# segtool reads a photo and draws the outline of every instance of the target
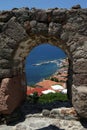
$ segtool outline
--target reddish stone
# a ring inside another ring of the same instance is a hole
[[[24,81],[22,80],[24,80],[22,76],[15,76],[17,77],[10,78],[6,78],[2,80],[0,88],[0,113],[7,114],[9,114],[14,111],[15,107],[16,108],[21,104],[25,97],[26,93],[26,86],[24,85]]]

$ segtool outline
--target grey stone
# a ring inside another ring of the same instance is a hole
[[[19,42],[23,39],[27,37],[27,35],[25,31],[21,25],[20,27],[20,24],[15,21],[15,18],[11,18],[13,19],[9,20],[9,22],[8,22],[4,31],[5,34],[9,37],[13,39],[18,42]]]
[[[15,130],[26,130],[28,128],[26,126],[22,125],[17,125]]]
[[[42,31],[44,36],[46,34],[48,33],[48,29],[46,24],[41,23],[37,23],[37,32],[40,34]]]
[[[11,60],[13,49],[9,49],[11,48],[7,49],[3,48],[4,49],[0,50],[0,58],[1,56],[3,60],[4,59]]]
[[[66,16],[66,9],[56,9],[53,11],[53,15],[52,20],[53,22],[57,22],[60,23],[65,22]]]
[[[78,110],[79,115],[82,117],[83,117],[87,118],[87,115],[85,111],[87,111],[87,108],[85,104],[87,104],[87,87],[85,86],[80,86],[76,88],[73,84],[72,91],[72,95],[73,93],[72,100],[73,105],[75,108],[77,112]],[[79,104],[79,105],[78,106],[78,104]]]
[[[69,59],[69,73],[67,82],[68,94],[68,98],[69,96],[72,101],[73,96],[73,94],[76,100],[78,93],[76,96],[76,93],[72,87],[72,85],[74,85],[76,90],[80,85],[85,86],[87,86],[87,56],[87,9],[81,9],[80,5],[75,5],[77,6],[71,7],[73,8],[68,10],[66,9],[61,9],[57,8],[44,10],[40,9],[36,9],[34,8],[30,9],[26,8],[14,9],[10,11],[0,11],[0,64],[0,82],[5,78],[14,77],[22,74],[24,70],[24,66],[26,57],[28,54],[34,47],[43,43],[49,43],[53,45],[61,48],[67,55]],[[82,101],[83,97],[81,93],[81,97],[82,96],[79,100],[78,105],[80,101],[80,104],[78,108],[74,99],[73,101],[73,105],[78,109],[76,109],[79,115],[82,116],[81,109],[83,112],[83,117],[86,117],[87,113],[87,104],[85,101],[85,105]],[[4,105],[7,105],[7,101],[6,104]],[[21,85],[21,80],[20,83]],[[16,100],[15,103],[16,105]]]
[[[3,11],[0,15],[0,22],[7,22],[13,15],[14,14],[10,11]]]
[[[11,69],[1,69],[0,67],[0,77],[1,79],[7,77],[12,77]]]
[[[36,27],[37,23],[37,21],[36,20],[32,20],[31,22],[30,20],[30,24],[31,28],[32,28]]]
[[[49,28],[48,33],[50,35],[60,36],[62,28],[61,24],[57,23],[50,22],[52,23],[49,24]]]
[[[87,41],[84,41],[84,51],[87,51]]]
[[[50,111],[46,109],[45,108],[42,112],[43,116],[45,116],[49,117],[50,113]]]
[[[77,59],[74,63],[73,61],[73,71],[76,73],[87,73],[87,60],[83,58],[78,60]]]
[[[11,65],[9,61],[5,59],[1,59],[3,60],[0,60],[0,68],[7,69],[11,67]]]
[[[65,32],[63,34],[62,32],[61,38],[63,41],[67,41],[69,38],[69,33]]]
[[[45,11],[38,11],[38,13],[36,15],[36,20],[39,22],[47,22],[47,15]]]
[[[87,85],[87,80],[86,76],[87,78],[87,73],[76,73],[78,74],[73,74],[73,84],[77,86],[83,85]],[[78,81],[79,81],[79,82],[78,83]]]

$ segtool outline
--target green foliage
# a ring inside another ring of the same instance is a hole
[[[61,101],[67,101],[68,99],[66,94],[58,93],[51,93],[44,95],[40,96],[38,102],[41,103],[48,103],[60,100]]]
[[[27,96],[27,100],[31,103],[39,103],[43,104],[44,103],[48,103],[56,101],[67,101],[67,99],[68,101],[67,94],[57,93],[51,93],[44,95],[46,94],[44,94],[40,96],[39,97],[37,92],[34,92],[33,95],[31,95]]]
[[[31,95],[27,96],[27,100],[31,103],[37,103],[39,98],[38,94],[39,93],[35,92]]]
[[[52,81],[59,82],[59,80],[57,78],[53,77],[51,79]]]

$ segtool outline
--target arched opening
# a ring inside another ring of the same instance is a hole
[[[72,56],[69,49],[66,45],[67,44],[61,43],[63,42],[58,39],[54,38],[53,37],[48,39],[45,37],[41,36],[39,37],[35,36],[35,37],[27,39],[24,43],[24,41],[20,43],[20,45],[18,47],[14,56],[14,62],[18,61],[18,67],[16,64],[17,69],[21,70],[20,71],[19,73],[21,74],[21,73],[25,75],[25,70],[24,70],[26,62],[26,57],[29,55],[27,54],[32,55],[29,53],[33,52],[34,49],[39,47],[40,46],[44,47],[43,46],[45,42],[46,44],[47,45],[53,47],[57,49],[60,48],[61,51],[61,48],[63,52],[64,50],[63,54],[65,57],[65,53],[66,54],[68,58],[69,68],[68,66],[68,71],[69,75],[67,79],[67,83],[66,87],[67,85],[68,95],[68,96],[70,100],[72,96],[71,95],[72,78]],[[31,63],[29,64],[32,64],[32,65],[29,66],[32,67],[33,64],[33,66],[33,67],[37,67],[38,61],[36,64],[35,60],[34,58],[34,61]],[[51,74],[48,74],[49,76],[46,76],[46,79],[47,78],[54,73],[53,71]],[[38,60],[40,64],[42,64],[39,58]],[[58,55],[57,53],[56,57],[56,59],[60,57],[57,56]],[[39,83],[39,80],[41,80],[45,77],[41,77],[43,78],[38,80]],[[31,77],[31,81],[32,80],[31,82],[33,81]],[[38,77],[34,78],[36,77],[33,78],[35,79]],[[33,69],[32,73],[34,71]],[[30,72],[29,74],[31,75]],[[34,76],[36,75],[35,73]],[[46,65],[48,65],[47,63]],[[55,67],[55,64],[54,65]],[[57,66],[56,67],[57,69]],[[31,72],[31,69],[30,70]],[[27,82],[26,83],[27,85]]]
[[[39,45],[32,49],[28,55],[25,60],[25,69],[27,84],[27,95],[31,97],[33,97],[30,95],[34,95],[37,91],[37,93],[39,97],[45,94],[54,93],[60,93],[64,95],[65,93],[67,96],[67,86],[68,72],[69,66],[68,57],[66,53],[61,49],[55,46],[48,43],[46,45],[45,43],[40,45]],[[48,102],[52,100],[52,101],[54,101],[50,98]],[[33,100],[31,99],[29,98],[29,100]],[[56,98],[55,100],[57,100]],[[36,97],[37,99],[37,96]]]

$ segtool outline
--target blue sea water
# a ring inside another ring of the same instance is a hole
[[[26,58],[25,66],[25,70],[27,82],[28,85],[32,85],[50,76],[56,72],[59,68],[60,59],[64,59],[66,56],[66,54],[59,48],[55,46],[53,46],[49,44],[42,44],[44,45],[40,45],[34,48],[29,54]]]

